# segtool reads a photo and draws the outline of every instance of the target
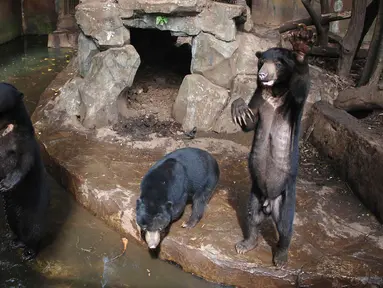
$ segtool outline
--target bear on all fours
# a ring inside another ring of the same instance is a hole
[[[192,200],[192,212],[188,221],[181,226],[185,228],[192,228],[200,221],[204,213],[205,208],[212,196],[219,179],[220,173],[218,164],[214,158],[206,151],[196,148],[181,148],[166,155],[152,166],[144,177],[141,183],[141,193],[136,205],[136,221],[144,235],[149,249],[155,249],[161,241],[161,237],[169,227],[171,223],[180,218],[183,213],[188,200]]]
[[[233,102],[231,108],[233,121],[239,125],[245,132],[254,131],[253,141],[248,161],[252,184],[247,210],[247,228],[244,239],[236,244],[237,253],[243,254],[257,247],[257,239],[259,226],[266,216],[271,215],[280,236],[273,257],[273,264],[279,267],[286,265],[293,229],[293,223],[295,211],[296,191],[296,179],[298,170],[299,154],[299,135],[300,125],[303,109],[308,95],[310,84],[308,61],[306,55],[309,49],[308,44],[313,41],[313,33],[303,25],[299,25],[300,29],[291,32],[290,41],[293,46],[292,50],[281,48],[273,48],[255,54],[258,59],[258,86],[248,106],[241,97]]]
[[[40,154],[39,146],[35,138],[34,129],[31,121],[23,102],[23,94],[10,84],[4,83],[0,83],[0,194],[3,198],[5,211],[8,223],[11,230],[16,236],[12,242],[11,248],[24,248],[23,255],[24,260],[34,259],[38,251],[41,239],[44,233],[50,194],[47,184],[44,166]]]

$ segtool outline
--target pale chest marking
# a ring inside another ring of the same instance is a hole
[[[274,110],[283,105],[284,102],[286,98],[287,92],[285,92],[282,96],[278,97],[273,96],[272,91],[271,89],[267,88],[262,91],[262,97],[266,102],[272,106]]]

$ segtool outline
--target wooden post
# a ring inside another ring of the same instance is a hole
[[[352,6],[352,10],[351,19],[348,28],[347,32],[342,42],[340,57],[338,62],[337,73],[340,77],[346,77],[349,75],[358,44],[362,34],[364,21],[366,12],[367,0],[354,0]]]

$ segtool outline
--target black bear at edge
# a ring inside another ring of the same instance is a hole
[[[247,210],[247,231],[244,231],[244,239],[236,244],[236,253],[243,254],[257,247],[257,239],[259,232],[259,226],[266,217],[271,216],[275,224],[279,235],[279,239],[273,257],[274,266],[283,267],[288,261],[288,251],[292,237],[296,200],[296,180],[299,162],[299,142],[300,124],[303,110],[310,88],[309,66],[306,55],[309,49],[308,45],[313,39],[313,33],[303,25],[299,25],[299,29],[290,33],[290,41],[293,45],[293,49],[273,48],[263,52],[255,52],[258,59],[258,86],[248,106],[241,97],[232,103],[231,110],[233,121],[241,127],[244,132],[254,131],[254,137],[248,163],[252,184]]]
[[[15,249],[20,248],[24,248],[22,258],[25,260],[31,260],[36,256],[40,247],[41,240],[45,232],[47,217],[47,213],[50,201],[50,192],[47,183],[44,165],[41,158],[39,145],[36,140],[33,126],[23,101],[23,94],[12,85],[7,83],[0,83],[0,193],[3,199],[5,212],[8,224],[11,230],[16,237],[11,241],[11,248]]]
[[[182,224],[182,228],[193,228],[201,219],[204,213],[206,207],[213,194],[219,179],[220,173],[218,164],[212,155],[206,151],[196,148],[189,147],[176,150],[166,155],[152,166],[143,178],[141,182],[141,194],[136,203],[136,220],[146,241],[149,248],[154,249],[156,248],[172,223],[181,217],[183,213],[188,200],[192,202],[192,212],[188,221]]]

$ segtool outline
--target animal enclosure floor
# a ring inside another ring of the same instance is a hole
[[[178,263],[186,272],[191,272],[208,280],[243,287],[376,287],[383,284],[383,234],[382,227],[331,168],[309,144],[301,144],[302,155],[297,185],[297,203],[293,237],[287,268],[279,270],[272,265],[272,249],[277,239],[274,227],[270,221],[266,221],[262,227],[258,247],[244,255],[237,255],[234,245],[242,239],[242,230],[250,187],[247,160],[252,133],[244,137],[242,133],[229,136],[198,132],[194,140],[179,139],[170,137],[151,136],[149,140],[138,141],[122,136],[109,128],[86,133],[68,125],[62,126],[49,102],[68,76],[63,71],[42,96],[38,109],[34,115],[36,133],[45,148],[44,155],[47,160],[49,171],[76,196],[76,200],[117,230],[130,235],[140,243],[144,245],[135,222],[135,205],[139,192],[140,181],[151,165],[166,153],[185,146],[197,147],[210,151],[216,158],[220,166],[221,174],[219,184],[202,220],[195,228],[188,230],[181,228],[181,223],[190,217],[190,205],[186,210],[182,218],[173,224],[168,235],[161,244],[158,257]]]

